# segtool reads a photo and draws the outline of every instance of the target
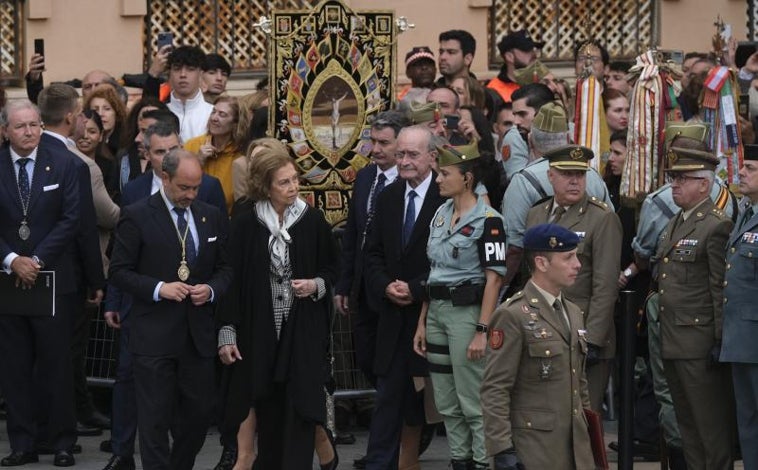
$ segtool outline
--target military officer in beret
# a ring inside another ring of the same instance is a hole
[[[428,315],[423,308],[414,339],[414,350],[427,357],[437,408],[444,419],[454,470],[489,469],[485,447],[480,393],[490,316],[496,307],[505,267],[505,237],[501,215],[486,204],[484,198],[477,196],[475,189],[482,173],[476,142],[463,146],[437,146],[439,172],[437,179],[441,196],[450,198],[437,211],[432,220],[427,250],[431,267],[428,279]]]
[[[658,291],[660,296],[659,315],[663,364],[681,434],[685,459],[689,469],[733,469],[734,429],[734,405],[729,367],[718,364],[722,333],[723,285],[725,268],[724,249],[733,223],[721,210],[715,207],[709,195],[715,179],[714,171],[719,161],[711,153],[675,147],[668,150],[667,178],[672,188],[673,200],[680,209],[676,216],[669,221],[661,236],[656,254]]]
[[[590,405],[584,366],[587,348],[584,317],[579,307],[564,296],[562,291],[574,284],[582,268],[576,253],[582,239],[574,232],[555,224],[539,224],[526,231],[524,238],[525,258],[533,275],[522,290],[507,300],[494,313],[490,322],[489,349],[481,392],[486,444],[489,455],[494,456],[495,470],[538,469],[565,470],[591,470],[595,468],[587,422],[582,410]]]
[[[745,469],[758,468],[758,310],[755,306],[758,290],[758,145],[745,145],[744,162],[739,174],[739,190],[745,197],[739,219],[728,239],[725,276],[722,344],[720,360],[731,363],[740,443]]]
[[[660,406],[659,416],[668,450],[671,469],[686,469],[682,448],[681,438],[670,394],[663,370],[660,347],[660,327],[658,311],[659,295],[654,288],[646,304],[648,327],[649,362],[653,379],[656,398]],[[656,253],[663,229],[679,210],[673,199],[671,185],[667,183],[646,197],[642,205],[636,234],[632,242],[632,248],[635,253],[635,263],[624,267],[624,275],[630,278],[640,271],[649,269],[650,260]],[[665,145],[667,149],[672,146],[707,151],[705,142],[708,128],[706,124],[695,122],[674,122],[667,124],[665,131]],[[737,214],[737,201],[726,185],[717,179],[711,190],[710,196],[715,206],[734,220]]]
[[[587,331],[586,338],[588,344],[587,373],[591,406],[598,413],[602,412],[602,405],[610,371],[610,361],[615,355],[616,341],[613,317],[618,291],[617,283],[620,270],[620,255],[622,236],[621,223],[616,213],[605,203],[594,197],[589,196],[586,191],[586,175],[590,168],[588,162],[594,155],[590,149],[575,144],[554,149],[544,155],[549,162],[548,177],[554,191],[554,196],[538,202],[530,211],[527,218],[527,228],[544,223],[554,223],[573,231],[579,236],[578,257],[582,265],[577,281],[565,291],[566,297],[579,306],[584,313]]]

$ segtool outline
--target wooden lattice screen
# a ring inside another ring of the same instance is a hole
[[[148,0],[148,13],[145,23],[145,61],[147,67],[156,48],[157,34],[163,31],[173,32],[176,44],[198,45],[206,52],[215,52],[227,58],[231,62],[235,72],[263,71],[266,67],[267,38],[265,34],[253,26],[262,15],[270,18],[272,9],[295,9],[308,8],[318,2],[309,0],[244,0]]]
[[[17,0],[0,0],[0,79],[7,80],[20,80],[23,73],[23,68],[21,52],[22,48],[22,39],[21,28],[23,24],[22,15],[23,8],[21,2]]]
[[[758,40],[758,1],[754,0],[748,0],[747,5],[747,18],[748,40],[754,41]]]
[[[611,56],[615,58],[631,58],[655,42],[656,21],[655,0],[495,0],[490,12],[490,56],[492,64],[502,62],[496,46],[499,39],[506,33],[526,28],[537,39],[546,43],[541,54],[542,60],[548,61],[573,60],[573,48],[575,43],[587,38],[583,24],[584,20],[590,11],[591,31],[592,37],[599,40],[608,49]]]

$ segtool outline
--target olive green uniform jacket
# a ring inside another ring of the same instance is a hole
[[[587,345],[584,339],[584,319],[578,307],[564,298],[564,304],[570,327],[562,314],[556,312],[530,280],[522,291],[510,298],[495,311],[490,322],[490,338],[481,394],[485,431],[485,442],[488,454],[494,455],[513,446],[526,469],[573,470],[594,470],[595,467],[584,409],[589,407],[587,384],[583,371]]]
[[[620,255],[622,239],[622,229],[620,221],[615,212],[605,203],[596,198],[586,195],[583,199],[567,209],[557,224],[578,234],[581,240],[577,248],[577,255],[582,265],[580,272],[574,284],[562,292],[584,312],[588,342],[600,347],[598,359],[614,358],[616,346],[616,337],[614,323],[614,310],[618,292],[618,280],[620,272]],[[530,210],[527,220],[527,228],[548,222],[553,205],[552,197],[537,204]]]

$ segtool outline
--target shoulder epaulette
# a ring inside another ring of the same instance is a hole
[[[518,292],[513,295],[513,296],[506,299],[505,303],[509,306],[515,301],[520,299],[523,298],[523,291],[518,291]]]
[[[590,196],[589,201],[590,203],[607,210],[609,209],[607,203],[601,200],[594,196]]]

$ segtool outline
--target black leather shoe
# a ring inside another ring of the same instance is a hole
[[[72,453],[66,450],[61,450],[56,453],[53,461],[53,465],[59,467],[67,467],[75,465],[75,460]]]
[[[84,416],[79,419],[79,423],[92,427],[96,427],[102,429],[111,429],[111,421],[108,417],[101,413],[97,411],[93,411],[89,416]]]
[[[660,452],[658,445],[636,439],[633,442],[633,457],[648,462],[653,462],[660,461]],[[608,446],[612,451],[619,452],[619,445],[618,441],[611,441]]]
[[[367,456],[365,455],[363,456],[358,458],[353,461],[353,468],[358,469],[365,469],[367,464]]]
[[[0,461],[0,466],[6,467],[15,466],[19,466],[24,465],[28,463],[35,463],[39,461],[38,454],[31,452],[21,452],[13,451],[11,454],[1,460]]]
[[[135,470],[135,463],[133,457],[125,457],[113,455],[109,460],[103,470]]]
[[[36,450],[39,455],[52,455],[58,452],[47,444],[39,444],[36,446]],[[82,448],[80,444],[74,444],[67,450],[73,454],[81,454]]]
[[[101,441],[101,442],[99,446],[99,451],[111,454],[113,453],[112,446],[112,441],[109,439]]]
[[[103,430],[99,427],[91,426],[81,422],[77,422],[76,431],[78,436],[97,436],[102,435]]]
[[[236,448],[224,446],[222,452],[220,459],[216,466],[215,465],[214,470],[232,470],[236,462],[237,456],[237,450]]]

